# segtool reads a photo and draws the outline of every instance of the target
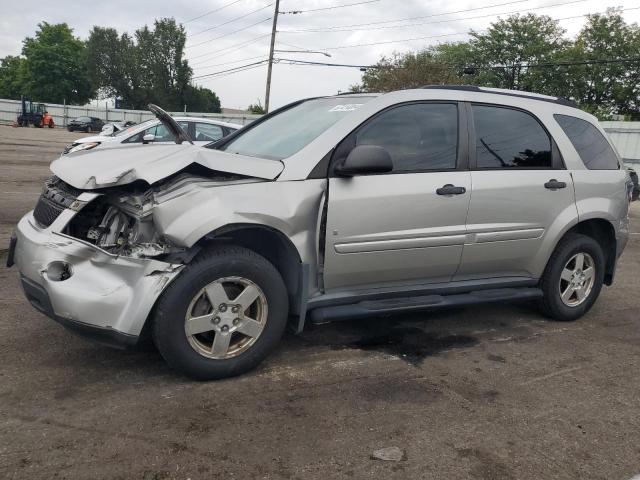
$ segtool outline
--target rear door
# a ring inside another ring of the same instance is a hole
[[[346,288],[361,288],[396,284],[441,282],[450,280],[459,265],[465,237],[465,222],[471,193],[470,173],[467,166],[467,134],[455,102],[424,102],[398,105],[377,114],[351,134],[337,147],[332,160],[333,165],[343,160],[355,145],[379,145],[390,153],[394,166],[392,173],[363,175],[340,179],[330,174],[327,209],[324,268],[324,285],[326,290]],[[457,194],[448,194],[445,185],[460,187]]]
[[[576,217],[576,209],[572,177],[564,167],[555,143],[541,123],[531,113],[510,107],[482,104],[466,104],[470,121],[470,159],[473,190],[467,221],[467,237],[460,267],[453,280],[515,276],[538,277],[546,261],[542,242],[549,236],[555,237],[568,221]]]

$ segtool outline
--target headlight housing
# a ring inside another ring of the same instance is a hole
[[[72,153],[80,151],[88,150],[92,149],[96,147],[101,143],[99,142],[87,142],[85,143],[81,143],[74,145],[73,144],[65,149],[65,153]]]

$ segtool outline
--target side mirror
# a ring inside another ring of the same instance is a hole
[[[353,148],[345,160],[335,168],[335,173],[341,176],[351,176],[361,174],[386,173],[393,171],[393,162],[387,150],[382,147],[374,145],[360,145]]]
[[[147,144],[148,143],[155,141],[155,135],[153,134],[147,134],[143,136],[143,143]]]

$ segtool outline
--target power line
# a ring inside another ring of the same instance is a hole
[[[189,58],[188,60],[192,60],[228,50],[234,51],[247,45],[254,43],[259,40],[266,37],[270,36],[270,34],[263,34],[245,42],[238,43],[224,48],[213,51],[208,52],[200,55]],[[225,55],[229,53],[228,51]]]
[[[208,74],[193,77],[194,81],[196,79],[209,78],[214,77],[223,76],[227,74],[236,73],[263,65],[267,63],[269,59],[262,59],[264,60],[243,65],[229,69],[219,71]]]
[[[317,49],[324,50],[335,50],[352,48],[370,46],[398,43],[428,39],[439,38],[448,36],[463,35],[468,35],[469,31],[464,32],[458,32],[439,35],[415,37],[394,40],[347,45],[342,45],[331,47],[323,47]],[[560,18],[555,20],[559,21],[584,17],[595,14],[584,14]],[[629,7],[631,8],[620,9],[620,11],[627,11],[640,9],[640,7]],[[597,14],[607,13],[605,12],[601,12]]]
[[[392,29],[411,27],[432,24],[448,23],[497,16],[514,14],[555,7],[564,6],[577,3],[583,3],[588,0],[571,0],[563,2],[537,7],[512,11],[487,14],[460,18],[413,23],[402,25],[386,26],[368,27],[370,28],[340,29],[332,28],[328,30],[323,29],[309,30],[284,30],[280,33],[298,33],[331,32],[354,31]]]
[[[248,26],[229,32],[199,43],[185,47],[186,49],[195,47],[217,40],[224,37],[229,36],[234,34],[248,29],[270,20],[273,17],[268,17]]]
[[[356,24],[344,25],[339,25],[331,27],[320,28],[300,29],[294,31],[298,32],[330,31],[334,29],[351,29],[355,27],[385,24],[413,20],[417,20],[434,17],[473,11],[520,3],[528,2],[530,0],[514,0],[507,2],[480,7],[446,12],[421,16],[407,17],[394,20],[389,20]],[[291,32],[294,30],[285,30],[281,32]]]
[[[559,67],[589,65],[601,64],[632,63],[640,62],[640,57],[632,57],[634,58],[616,59],[598,59],[579,61],[554,62],[519,64],[515,64],[510,66],[498,65],[490,66],[468,67],[478,70],[510,69],[515,67],[524,68],[538,68]],[[323,62],[317,62],[283,58],[274,58],[274,63],[283,63],[288,65],[309,66],[342,67],[364,69],[389,69],[394,70],[403,69],[406,67],[398,67],[390,66],[346,64]],[[265,58],[259,61],[211,73],[193,77],[194,80],[199,79],[225,76],[259,67],[266,64],[269,60]],[[441,66],[461,68],[467,67],[460,64],[434,63],[433,66]]]
[[[461,64],[441,63],[434,63],[433,66],[442,66],[464,68],[466,67],[478,70],[509,69],[516,67],[525,68],[532,68],[574,66],[602,64],[631,63],[640,62],[640,57],[631,57],[633,58],[611,59],[598,59],[575,61],[554,62],[534,63],[522,63],[509,66],[498,65],[490,66],[469,66]],[[346,67],[364,69],[404,69],[405,67],[370,65],[340,64],[338,63],[317,62],[293,59],[279,58],[278,61],[290,65],[326,66],[331,67]]]
[[[282,58],[275,59],[279,63],[283,63],[289,65],[300,65],[319,66],[342,67],[346,67],[363,69],[374,68],[381,68],[374,65],[363,65],[343,64],[335,63],[319,62],[307,61],[303,60]]]
[[[235,17],[227,21],[200,31],[193,34],[187,35],[187,39],[188,38],[199,35],[205,32],[213,30],[246,17],[265,9],[270,7],[274,4],[272,3],[269,4],[257,9],[240,16]]]
[[[349,7],[366,4],[375,3],[382,0],[365,0],[367,1],[362,1],[354,3],[341,5],[337,5],[312,9],[302,10],[296,10],[280,12],[280,14],[297,14],[313,12],[329,10],[344,8]]]
[[[259,56],[248,57],[240,59],[233,61],[223,62],[221,63],[204,65],[196,68],[200,69],[204,69],[212,67],[222,66],[229,65],[237,63],[246,62],[244,61],[253,60],[259,58],[264,58],[264,55],[257,55]]]
[[[203,14],[190,19],[183,22],[184,23],[188,23],[195,20],[199,19],[212,13],[214,13],[224,9],[237,3],[244,0],[236,0],[217,8],[209,11]]]

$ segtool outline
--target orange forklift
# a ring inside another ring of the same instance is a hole
[[[55,125],[52,117],[48,112],[45,104],[41,103],[33,103],[29,98],[21,97],[21,111],[18,115],[17,120],[17,125],[27,127],[31,124],[35,127],[41,128],[46,126],[53,129]]]

